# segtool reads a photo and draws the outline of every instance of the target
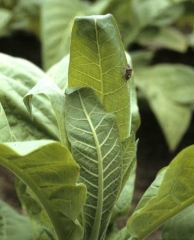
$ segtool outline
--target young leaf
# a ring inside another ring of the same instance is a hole
[[[81,89],[67,89],[66,93],[66,119],[67,135],[71,145],[73,155],[75,159],[79,164],[81,168],[80,173],[80,182],[83,182],[87,187],[87,199],[84,208],[85,231],[86,239],[91,240],[104,239],[107,228],[110,218],[112,209],[120,191],[122,176],[122,157],[121,144],[115,116],[106,112],[93,91],[89,88],[83,88]]]
[[[79,240],[82,238],[83,230],[77,219],[82,211],[82,207],[85,201],[86,195],[86,187],[82,184],[75,184],[79,175],[79,166],[73,159],[69,151],[58,142],[46,141],[31,141],[29,142],[23,142],[0,144],[0,163],[11,171],[24,182],[26,186],[30,189],[29,193],[40,205],[44,209],[41,215],[46,226],[50,220],[56,234],[58,240],[64,240],[64,236],[70,240],[74,239]]]
[[[118,28],[112,15],[108,14],[103,16],[79,17],[75,18],[75,20],[72,32],[69,72],[69,87],[91,87],[95,92],[107,112],[115,114],[119,128],[119,132],[122,140],[126,138],[130,135],[131,126],[130,99],[130,87],[124,76],[125,70],[128,65],[126,57]]]
[[[23,240],[31,240],[32,238],[32,232],[30,224],[30,222],[27,216],[20,215],[19,213],[18,213],[7,204],[1,200],[0,201],[0,239],[3,240],[14,240],[18,239]]]
[[[156,195],[150,198],[150,197],[141,205],[139,205],[137,209],[133,215],[129,219],[127,224],[128,232],[139,240],[144,239],[148,235],[154,230],[160,226],[166,221],[189,206],[194,203],[193,173],[194,169],[194,144],[180,152],[170,164],[167,169],[165,173],[161,184]]]

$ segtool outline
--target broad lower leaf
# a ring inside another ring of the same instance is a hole
[[[42,220],[46,225],[50,224],[53,228],[56,234],[56,240],[64,240],[64,236],[70,240],[74,239],[78,240],[82,239],[83,230],[77,219],[82,211],[82,207],[85,201],[86,195],[86,187],[82,184],[75,184],[79,175],[79,166],[73,159],[69,151],[58,142],[46,141],[32,141],[28,142],[18,142],[14,143],[0,144],[0,163],[14,173],[17,177],[21,179],[29,189],[30,194],[40,205],[43,209],[41,214]]]
[[[153,231],[163,224],[168,220],[186,208],[194,203],[194,190],[193,185],[194,163],[194,144],[180,152],[170,164],[167,169],[157,193],[155,197],[151,197],[142,207],[139,207],[129,219],[127,223],[128,232],[139,240],[143,239]]]
[[[72,27],[75,16],[87,15],[85,14],[89,9],[89,3],[82,1],[76,0],[72,1],[66,0],[46,0],[48,1],[43,1],[41,15],[41,21],[43,49],[42,52],[44,66],[45,70],[61,60],[65,55],[69,53],[70,40]]]
[[[194,238],[194,230],[193,226],[194,218],[194,204],[192,204],[192,205],[185,209],[169,220],[167,221],[162,230],[162,233],[161,240],[182,240],[184,239],[189,240],[193,240]]]
[[[0,54],[0,101],[5,111],[11,130],[19,142],[20,141],[42,139],[52,139],[57,140],[59,139],[59,135],[55,116],[50,106],[49,100],[38,95],[34,102],[34,109],[33,122],[30,118],[30,116],[25,107],[23,103],[23,96],[39,81],[47,77],[45,73],[40,69],[31,63],[25,60],[18,58],[11,57],[4,54]]]
[[[11,131],[10,127],[8,122],[3,108],[0,102],[0,142],[11,142],[16,140],[16,139]]]
[[[65,98],[64,94],[62,90],[58,88],[58,86],[51,81],[53,80],[48,78],[38,82],[25,96],[24,98],[24,102],[31,116],[33,116],[32,111],[32,97],[37,94],[42,94],[46,95],[49,99],[50,101],[56,117],[59,129],[60,139],[62,144],[67,145],[66,131],[65,128],[65,117],[64,119],[65,113]]]
[[[130,102],[131,104],[130,95],[130,88],[129,84],[130,80],[127,82],[124,75],[126,68],[128,65],[118,29],[115,21],[112,15],[108,14],[103,16],[79,17],[75,18],[75,20],[72,32],[70,61],[69,70],[69,78],[68,87],[91,87],[95,92],[107,112],[115,114],[119,128],[121,139],[125,139],[130,135],[131,125]]]
[[[104,239],[110,218],[112,209],[117,198],[120,190],[122,178],[122,148],[115,116],[107,113],[92,90],[88,88],[83,88],[79,90],[68,89],[66,96],[66,121],[67,133],[71,146],[73,156],[80,166],[80,182],[83,182],[87,187],[87,199],[84,208],[85,232],[85,238],[91,240]]]
[[[191,106],[194,102],[194,98],[192,93],[194,89],[194,70],[190,67],[182,65],[161,64],[154,67],[150,67],[142,68],[136,71],[136,83],[138,87],[147,99],[162,128],[170,149],[173,150],[175,149],[189,126],[192,114]]]
[[[32,232],[30,224],[30,222],[27,216],[20,215],[19,213],[18,213],[7,204],[1,200],[0,201],[0,239],[3,240],[14,240],[18,239],[23,240],[31,240],[32,238]]]

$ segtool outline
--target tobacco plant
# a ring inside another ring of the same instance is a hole
[[[22,239],[61,240],[111,240],[143,239],[154,230],[171,218],[173,222],[166,222],[162,235],[162,239],[172,239],[173,230],[177,228],[177,219],[172,217],[193,204],[193,193],[192,174],[194,162],[194,147],[192,146],[184,150],[173,160],[171,164],[159,173],[156,179],[142,198],[134,213],[128,220],[126,227],[120,230],[116,226],[115,222],[119,217],[128,215],[133,194],[135,176],[137,143],[135,139],[135,134],[140,122],[135,92],[134,75],[130,76],[132,64],[129,56],[125,54],[116,22],[111,14],[101,16],[77,17],[74,21],[71,38],[70,55],[65,56],[61,61],[50,68],[46,73],[27,61],[0,54],[1,63],[0,68],[0,131],[0,163],[16,175],[16,189],[22,205],[28,216],[21,216],[14,212],[5,203],[0,202],[1,211],[0,222],[0,238],[10,240],[18,238]],[[181,234],[185,234],[187,227],[183,225],[181,232],[174,239],[180,240]],[[185,223],[190,221],[187,213]]]

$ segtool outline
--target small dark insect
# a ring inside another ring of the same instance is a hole
[[[130,79],[132,72],[132,68],[128,65],[125,70],[124,75],[125,79],[128,80]]]

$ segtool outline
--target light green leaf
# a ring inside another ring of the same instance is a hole
[[[115,21],[111,14],[102,16],[80,17],[75,18],[75,20],[72,32],[70,61],[69,72],[69,87],[75,87],[80,86],[91,87],[95,92],[107,112],[115,114],[119,128],[121,139],[127,138],[130,134],[131,127],[130,100],[130,89],[129,84],[124,77],[124,73],[127,65],[128,65],[118,29]]]
[[[172,5],[172,2],[168,0],[152,1],[154,0],[135,0],[137,1],[133,1],[133,13],[139,21],[139,25],[142,27],[147,25],[153,22],[153,20],[163,12],[171,5]]]
[[[39,139],[52,139],[59,140],[59,135],[55,116],[50,106],[49,100],[38,95],[34,101],[34,121],[31,120],[29,114],[26,109],[22,99],[25,94],[40,80],[47,78],[46,74],[40,69],[31,63],[25,60],[19,58],[15,58],[4,54],[0,54],[0,101],[4,109],[12,132],[19,141]]]
[[[18,239],[23,240],[31,240],[32,238],[32,232],[30,224],[30,222],[27,216],[20,215],[19,213],[18,213],[7,204],[1,200],[0,201],[0,239],[3,240],[14,240]]]
[[[194,70],[190,67],[182,65],[161,64],[151,67],[142,68],[136,71],[136,83],[138,87],[147,99],[153,111],[156,116],[163,131],[166,139],[171,150],[175,149],[189,126],[191,118],[192,111],[190,106],[194,101],[193,94],[192,94],[194,87]]]
[[[192,205],[188,207],[182,211],[166,222],[162,231],[162,233],[161,240],[182,240],[186,239],[189,240],[193,240],[194,238],[194,230],[193,226],[194,218],[194,206],[192,203]]]
[[[86,185],[88,193],[86,202],[84,206],[85,232],[85,238],[91,240],[104,239],[110,218],[111,212],[119,193],[122,179],[122,159],[121,144],[116,120],[114,115],[106,113],[103,107],[94,93],[90,88],[82,88],[82,89],[72,92],[74,90],[69,89],[66,96],[66,119],[67,133],[71,146],[73,155],[75,159],[79,164],[81,168],[80,173],[80,181]]]
[[[137,209],[133,215],[129,219],[127,223],[127,227],[130,234],[135,237],[139,240],[143,239],[153,231],[160,226],[166,221],[189,206],[194,203],[193,173],[194,169],[194,145],[186,148],[178,154],[170,164],[167,169],[162,182],[155,197],[151,197],[142,208]]]
[[[12,31],[15,30],[21,30],[29,32],[31,32],[39,37],[40,33],[40,10],[43,0],[32,0],[28,1],[24,0],[18,0],[18,3],[14,6],[13,11],[13,16],[11,24]]]
[[[181,52],[185,52],[188,46],[187,40],[185,36],[178,30],[174,28],[170,27],[164,27],[159,29],[157,28],[147,28],[142,31],[139,35],[137,39],[137,41],[139,44],[149,46],[153,48],[161,48],[161,47],[170,49],[176,51]]]
[[[184,9],[184,4],[180,3],[181,4],[177,4],[178,1],[171,1],[171,5],[166,9],[165,9],[161,12],[155,17],[153,22],[151,24],[155,26],[167,26],[171,25],[181,17],[184,13],[185,7]]]
[[[64,120],[65,112],[65,96],[62,90],[48,78],[41,81],[40,81],[26,94],[24,98],[24,102],[31,116],[32,116],[32,97],[37,94],[42,94],[46,95],[49,99],[50,101],[56,117],[59,129],[60,139],[62,144],[67,145],[66,131],[65,128],[65,118]]]
[[[72,1],[66,0],[46,0],[48,1],[43,1],[42,6],[41,17],[42,39],[43,47],[42,54],[43,58],[44,68],[47,69],[62,59],[65,55],[69,53],[70,40],[72,27],[75,16],[79,16],[84,15],[89,11],[89,3],[82,1],[76,0]]]
[[[16,140],[16,139],[11,131],[10,127],[8,122],[3,108],[0,102],[0,142],[11,142]]]
[[[56,84],[57,84],[60,89],[64,92],[68,85],[68,75],[69,59],[69,55],[66,55],[64,58],[50,68],[47,72],[47,76]]]
[[[43,209],[42,216],[42,220],[46,225],[50,221],[53,227],[57,237],[57,240],[64,240],[64,236],[70,240],[74,239],[78,240],[82,239],[83,230],[77,219],[82,211],[82,207],[85,201],[86,195],[86,187],[82,184],[75,184],[79,175],[79,166],[73,159],[69,151],[58,142],[46,141],[31,141],[29,142],[18,142],[14,143],[0,144],[0,163],[14,173],[17,177],[21,179],[30,190],[31,194]]]

